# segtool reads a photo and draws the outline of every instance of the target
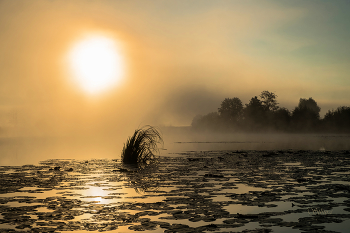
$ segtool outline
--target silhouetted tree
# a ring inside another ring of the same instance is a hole
[[[219,113],[221,118],[225,121],[228,122],[236,124],[240,119],[241,120],[243,112],[243,106],[242,102],[239,98],[235,97],[233,98],[225,98],[222,102],[220,107],[218,110]]]
[[[279,109],[277,101],[277,95],[272,92],[266,91],[262,91],[259,97],[260,97],[261,102],[265,112],[263,116],[264,118],[262,119],[264,123],[264,127],[266,128],[275,129],[277,126],[275,120],[276,122],[276,117],[280,115],[276,115],[275,112]]]
[[[278,97],[277,95],[271,92],[267,91],[262,91],[262,93],[260,95],[261,102],[263,106],[264,106],[267,111],[275,111],[279,108],[278,105],[276,98]]]
[[[321,108],[317,105],[316,101],[312,99],[312,97],[308,98],[310,99],[305,99],[301,98],[298,105],[299,108],[307,108],[314,112],[317,116],[317,118],[321,117],[319,115]]]
[[[341,132],[350,132],[350,107],[342,106],[340,107],[339,107],[335,110],[330,111],[330,110],[326,113],[324,118],[323,121],[325,127],[328,131]]]
[[[260,130],[266,121],[266,112],[265,108],[260,100],[255,95],[246,106],[244,110],[244,127],[247,129]]]
[[[301,98],[297,107],[293,110],[292,115],[292,123],[296,130],[309,131],[316,128],[319,124],[320,117],[319,113],[321,109],[320,108],[317,104],[316,101],[311,98],[307,99],[305,99]]]
[[[203,116],[201,115],[196,115],[192,121],[192,125],[195,129],[199,129],[208,130],[206,129],[213,130],[217,130],[221,128],[221,123],[219,115],[217,112],[212,112]]]
[[[273,119],[272,124],[274,128],[275,129],[279,131],[285,131],[289,129],[291,120],[291,112],[287,109],[283,107],[281,108],[280,108],[274,112],[273,113]]]
[[[203,117],[204,116],[199,114],[195,116],[192,120],[191,126],[196,129],[199,129],[201,126],[201,121]]]
[[[300,98],[298,105],[293,111],[278,106],[277,100],[277,95],[268,91],[262,91],[258,98],[257,96],[251,98],[248,104],[243,105],[240,99],[236,97],[232,98],[225,98],[222,102],[218,112],[213,112],[203,116],[199,115],[195,117],[192,122],[192,128],[197,129],[222,130],[222,129],[229,130],[235,129],[242,130],[259,131],[263,130],[292,131],[305,131],[313,132],[322,130],[326,130],[338,132],[350,132],[350,107],[343,106],[328,112],[321,121],[320,114],[321,109],[313,98]]]

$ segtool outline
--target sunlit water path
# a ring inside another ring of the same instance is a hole
[[[263,232],[291,232],[331,230],[337,232],[347,232],[350,219],[350,169],[350,151],[273,150],[263,151],[249,150],[210,151],[184,152],[161,158],[157,164],[141,168],[125,167],[116,160],[105,159],[85,160],[52,159],[44,161],[37,165],[0,166],[0,232],[67,232],[71,231],[80,232],[96,231],[121,232],[142,230],[148,232],[233,232],[252,231],[258,229]]]

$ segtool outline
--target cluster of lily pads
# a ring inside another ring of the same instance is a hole
[[[126,165],[116,160],[46,160],[37,165],[15,166],[0,166],[0,232],[55,232],[84,230],[91,231],[117,231],[122,228],[136,231],[193,232],[219,231],[224,232],[272,232],[282,228],[308,232],[330,232],[328,223],[343,224],[350,220],[350,164],[349,151],[341,151],[331,152],[282,150],[284,151],[216,151],[188,152],[160,158],[158,163],[142,167]],[[318,213],[312,210],[323,210]]]

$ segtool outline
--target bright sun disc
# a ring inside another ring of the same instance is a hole
[[[95,37],[90,37],[77,43],[72,49],[69,54],[69,64],[76,83],[85,91],[91,94],[99,93],[108,89],[116,85],[121,78],[122,74],[122,60],[114,40],[101,36],[93,36]]]

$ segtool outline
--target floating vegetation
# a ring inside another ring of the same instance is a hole
[[[161,157],[157,166],[149,166],[141,169],[137,166],[127,165],[111,160],[96,160],[83,161],[73,160],[46,160],[37,165],[25,166],[0,166],[0,232],[41,232],[84,231],[121,231],[125,229],[132,231],[197,232],[217,231],[232,232],[279,232],[275,229],[318,232],[337,231],[332,229],[333,224],[337,224],[346,232],[350,218],[350,159],[346,151],[331,152],[327,154],[316,151],[292,151],[287,151],[217,151],[189,152],[178,157]]]
[[[123,163],[128,164],[146,164],[154,160],[156,155],[159,151],[157,145],[158,144],[164,144],[161,136],[157,129],[151,126],[145,126],[135,130],[133,136],[129,137],[123,147],[122,152],[121,159]]]

